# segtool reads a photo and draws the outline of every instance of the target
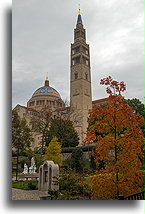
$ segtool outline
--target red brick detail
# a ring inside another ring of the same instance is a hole
[[[29,111],[37,112],[39,111],[34,110],[36,109],[30,108],[25,106],[19,105],[20,107],[24,108]]]
[[[94,104],[102,102],[106,102],[108,98],[104,98],[100,99],[92,101],[92,104]]]

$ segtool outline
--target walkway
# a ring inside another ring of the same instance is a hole
[[[37,190],[24,190],[20,189],[12,188],[12,200],[40,200],[40,196],[46,196],[47,193],[45,192],[41,192]]]

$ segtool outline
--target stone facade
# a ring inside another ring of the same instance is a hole
[[[88,111],[93,108],[92,107],[92,102],[91,81],[90,60],[90,55],[89,46],[86,42],[86,37],[85,30],[83,27],[82,20],[80,14],[79,15],[79,16],[76,27],[74,31],[74,42],[71,46],[71,60],[70,91],[70,106],[74,108],[76,112],[80,115],[80,118],[79,123],[75,124],[76,129],[79,134],[80,140],[80,144],[81,144],[86,135],[87,127],[87,123]]]
[[[32,118],[37,118],[39,114],[39,112],[34,109],[27,107],[19,105],[17,105],[14,109],[18,114],[21,119],[25,119],[27,122],[28,127],[32,130],[32,122],[31,124]],[[32,131],[31,134],[32,132],[32,137],[34,140],[35,141],[31,142],[31,147],[34,148],[39,147],[40,145],[41,139],[41,135],[40,133],[35,131],[36,132]]]

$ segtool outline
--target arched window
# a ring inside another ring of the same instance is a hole
[[[75,73],[75,79],[78,79],[78,73]]]
[[[85,77],[87,81],[88,79],[88,74],[86,72]]]
[[[75,58],[76,62],[76,64],[79,64],[80,62],[80,56]]]

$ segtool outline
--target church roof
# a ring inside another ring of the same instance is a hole
[[[35,109],[24,106],[18,104],[18,105],[14,108],[19,107],[23,108],[29,111],[37,112]]]
[[[56,111],[63,111],[70,110],[70,106],[65,107],[57,108]]]
[[[100,99],[92,101],[92,104],[96,104],[104,102],[106,102],[108,98],[104,98]]]
[[[47,96],[52,97],[61,98],[60,95],[57,90],[56,90],[49,85],[48,74],[45,80],[45,85],[39,88],[33,93],[32,98],[35,97],[43,96]]]
[[[60,94],[53,88],[49,86],[49,87],[44,86],[39,88],[33,93],[32,97],[44,96],[55,97],[60,98]]]

